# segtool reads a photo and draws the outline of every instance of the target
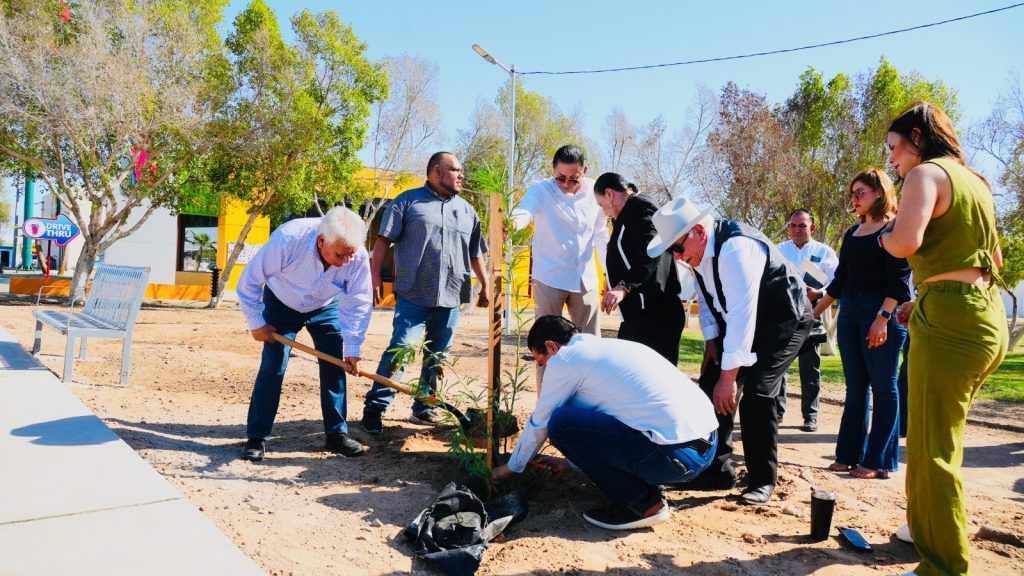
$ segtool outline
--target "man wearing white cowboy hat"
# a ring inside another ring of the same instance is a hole
[[[652,219],[657,232],[647,249],[652,258],[667,250],[693,269],[698,285],[701,323],[706,345],[698,384],[711,399],[719,418],[719,443],[715,461],[702,476],[687,488],[726,489],[734,487],[737,478],[731,461],[734,414],[738,406],[743,429],[742,439],[749,483],[739,500],[746,504],[764,504],[771,498],[777,476],[777,437],[785,393],[783,377],[807,338],[814,318],[803,281],[765,234],[740,222],[712,218],[710,211],[702,211],[686,198],[679,197],[662,206]]]

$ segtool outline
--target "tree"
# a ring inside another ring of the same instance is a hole
[[[801,75],[796,91],[778,110],[786,130],[791,133],[799,156],[791,185],[795,193],[793,208],[800,206],[810,208],[816,215],[818,239],[836,246],[853,220],[847,198],[847,186],[853,176],[866,168],[887,166],[887,159],[883,145],[887,128],[892,119],[916,101],[927,100],[943,107],[955,118],[957,114],[955,98],[941,80],[929,81],[914,73],[902,74],[883,57],[876,69],[860,74],[853,80],[845,74],[838,74],[826,82],[823,76],[811,67]]]
[[[793,95],[779,106],[771,106],[763,96],[728,84],[721,93],[718,120],[692,166],[691,178],[700,196],[726,216],[742,219],[771,233],[782,228],[786,215],[799,206],[814,211],[820,240],[836,245],[853,219],[848,210],[846,189],[850,179],[863,169],[887,165],[883,144],[890,121],[915,101],[927,100],[943,107],[954,119],[958,117],[955,95],[939,80],[928,80],[915,73],[902,74],[883,58],[877,68],[851,79],[842,73],[827,81],[811,67],[802,74]]]
[[[591,147],[582,132],[580,110],[566,115],[549,99],[535,92],[526,91],[521,80],[516,82],[516,142],[514,162],[513,202],[529,183],[550,175],[551,159],[558,148],[566,144],[576,144],[586,149]],[[499,167],[507,169],[508,135],[509,83],[501,88],[496,99],[497,107],[479,100],[470,120],[469,128],[457,131],[455,153],[460,157],[467,177],[463,187],[468,191],[466,198],[481,214],[486,213],[486,194],[478,192],[485,189],[484,182],[475,180],[477,174],[491,174]]]
[[[835,245],[852,221],[846,191],[846,184],[852,176],[868,165],[859,158],[857,104],[852,82],[846,74],[838,74],[826,83],[822,75],[809,67],[801,76],[796,91],[780,108],[779,113],[785,130],[792,135],[799,161],[793,167],[793,177],[790,184],[793,193],[792,204],[786,207],[788,212],[798,207],[810,209],[814,215],[819,240]],[[868,147],[873,151],[880,148],[875,141]]]
[[[515,126],[516,142],[514,158],[514,190],[524,190],[529,183],[550,175],[551,160],[556,150],[565,144],[577,144],[586,150],[586,139],[582,131],[582,114],[578,109],[570,114],[563,113],[554,102],[537,92],[528,91],[521,80],[516,82],[516,109]],[[510,100],[509,84],[505,83],[499,93],[496,101],[501,112],[502,128],[501,132],[504,151],[508,149],[507,137]]]
[[[5,201],[0,201],[0,232],[6,231],[7,226],[11,223],[12,211],[10,202]]]
[[[254,0],[236,19],[226,44],[234,69],[231,81],[236,91],[216,121],[230,136],[196,165],[197,186],[247,203],[250,215],[227,259],[218,294],[222,294],[248,234],[259,215],[281,218],[288,212],[304,212],[318,197],[330,205],[343,200],[356,188],[352,177],[361,165],[356,155],[363,145],[371,105],[387,96],[385,73],[365,57],[366,47],[333,10],[315,14],[306,9],[290,19],[297,43],[291,47],[282,40],[276,17],[262,0]],[[214,308],[223,296],[217,296],[209,305]]]
[[[156,209],[174,197],[176,171],[210,144],[205,127],[220,102],[220,47],[216,26],[227,0],[99,0],[79,3],[66,21],[55,2],[31,0],[3,0],[0,9],[0,154],[32,169],[72,214],[84,240],[71,285],[71,299],[83,300],[85,284],[98,255],[115,242],[135,232]]]
[[[197,246],[197,253],[195,269],[196,271],[200,270],[203,257],[207,250],[216,250],[216,245],[212,240],[209,234],[199,232],[191,231],[191,237],[188,241]]]
[[[606,118],[604,133],[605,138],[606,164],[608,170],[612,172],[621,172],[625,165],[625,155],[634,147],[637,138],[636,129],[629,121],[621,108],[615,106]]]
[[[1017,344],[1024,332],[1017,324],[1018,304],[1014,289],[1024,281],[1024,89],[1019,75],[1012,75],[1005,90],[998,96],[988,117],[970,127],[967,133],[966,142],[971,148],[996,162],[1000,172],[994,183],[994,188],[1003,192],[1000,204],[999,232],[1005,267],[999,272],[1012,303],[1011,318],[1011,348]]]
[[[1018,212],[1024,205],[1024,86],[1019,75],[1011,75],[1006,88],[997,98],[989,115],[986,119],[971,126],[967,132],[966,143],[972,149],[995,161],[1000,171],[996,183],[1006,193],[1002,203],[1007,212]]]
[[[792,200],[793,194],[788,182],[791,169],[796,163],[792,139],[770,108],[765,96],[740,88],[730,81],[722,90],[718,105],[717,121],[708,136],[706,144],[694,161],[692,174],[698,197],[715,208],[721,216],[742,221],[759,228],[780,221]]]
[[[633,147],[627,149],[625,160],[640,190],[649,194],[660,204],[680,194],[687,184],[689,171],[697,153],[703,145],[710,130],[714,123],[717,100],[712,92],[703,87],[698,87],[694,100],[694,106],[687,112],[688,121],[676,131],[670,132],[666,121],[660,115],[646,125],[637,129]]]
[[[371,195],[363,210],[364,219],[368,222],[373,220],[391,189],[403,173],[421,173],[425,167],[429,156],[443,139],[440,113],[437,104],[437,65],[429,61],[408,56],[384,59],[383,66],[387,74],[390,94],[386,100],[381,100],[375,105],[371,131],[372,170],[373,174]]]
[[[1024,334],[1024,328],[1017,325],[1019,305],[1014,289],[1024,281],[1024,226],[1019,213],[1011,212],[998,218],[999,239],[1004,261],[1004,265],[999,274],[1004,284],[1004,290],[1009,296],[1011,300],[1010,333],[1011,337],[1010,350],[1014,348]]]

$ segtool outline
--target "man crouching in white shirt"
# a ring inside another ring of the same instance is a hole
[[[270,436],[278,408],[290,348],[274,340],[274,332],[291,339],[304,327],[309,331],[317,350],[347,360],[354,375],[358,371],[361,347],[370,319],[373,303],[368,254],[364,247],[366,227],[359,215],[343,207],[335,207],[321,218],[295,219],[280,226],[247,264],[239,280],[237,291],[241,309],[254,339],[263,343],[261,366],[256,377],[248,414],[247,441],[241,458],[258,462],[264,458],[266,439]],[[348,435],[345,373],[341,368],[320,360],[320,398],[326,436],[326,450],[350,457],[361,456],[367,448]]]
[[[593,525],[612,530],[627,530],[651,526],[666,521],[670,512],[659,485],[684,483],[698,476],[714,458],[718,424],[711,402],[697,385],[651,348],[631,341],[599,338],[589,334],[579,334],[574,324],[560,316],[549,315],[537,318],[526,341],[538,364],[546,367],[545,382],[535,409],[517,443],[508,464],[494,468],[493,479],[498,482],[523,471],[547,439],[568,459],[540,456],[535,464],[559,475],[574,466],[583,471],[612,503],[585,513],[583,518]]]

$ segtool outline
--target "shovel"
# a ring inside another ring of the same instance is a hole
[[[428,405],[439,407],[451,413],[458,421],[460,426],[466,431],[470,430],[477,415],[482,414],[482,411],[470,411],[471,417],[468,417],[455,407],[434,396],[418,395],[413,389],[380,375],[358,369],[358,375],[369,379],[384,386],[411,396]],[[314,356],[328,363],[350,370],[352,366],[343,360],[315,349],[283,336],[276,332],[272,334],[276,341]]]

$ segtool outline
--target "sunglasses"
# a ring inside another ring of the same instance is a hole
[[[669,246],[667,250],[674,254],[683,254],[685,250],[684,243],[689,237],[691,233],[687,233],[683,238]]]
[[[567,178],[569,177],[559,175],[554,177],[554,180],[560,184],[564,185],[568,184],[574,186],[580,184],[581,180],[580,178]]]
[[[860,199],[867,194],[875,192],[874,190],[866,189],[862,189],[860,190],[852,190],[849,195],[851,199],[855,198],[859,200]]]

